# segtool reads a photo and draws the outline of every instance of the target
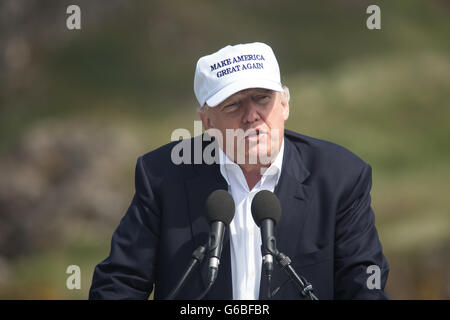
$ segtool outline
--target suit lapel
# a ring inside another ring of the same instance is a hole
[[[310,174],[303,162],[299,151],[293,143],[288,140],[285,135],[285,153],[283,157],[282,173],[274,192],[280,200],[282,211],[280,220],[275,228],[275,235],[277,242],[277,249],[288,256],[293,257],[296,253],[296,251],[300,238],[299,234],[306,219],[309,211],[308,209],[311,195],[311,191],[309,186],[302,184]],[[266,280],[263,269],[261,273],[260,292],[260,299],[267,299],[267,287]],[[277,272],[273,273],[273,284],[278,285],[285,280],[283,278],[277,279]],[[274,266],[276,270],[280,266]]]
[[[220,189],[228,191],[228,184],[222,176],[220,172],[220,168],[219,164],[199,164],[194,166],[194,176],[185,181],[186,193],[188,197],[189,213],[191,225],[191,229],[194,245],[193,250],[201,245],[207,245],[208,236],[210,228],[206,219],[205,204],[207,197],[214,191]],[[232,285],[229,236],[229,228],[227,228],[225,234],[223,245],[222,256],[220,262],[218,277],[210,291],[206,297],[208,299],[232,299]],[[207,255],[204,259],[197,272],[201,272],[201,276],[205,289],[207,284],[208,264]]]

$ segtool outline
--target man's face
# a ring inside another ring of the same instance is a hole
[[[205,128],[209,132],[214,129],[220,132],[223,138],[223,142],[219,139],[217,139],[221,147],[226,153],[230,159],[239,164],[261,164],[260,160],[269,157],[271,162],[280,149],[284,131],[284,124],[289,115],[289,105],[287,99],[283,98],[281,93],[275,91],[264,89],[254,88],[240,91],[230,97],[214,108],[209,108],[204,112],[199,112],[199,115]],[[209,133],[213,136],[217,136],[215,133]],[[236,133],[231,136],[230,133]],[[267,161],[262,164],[268,164]]]

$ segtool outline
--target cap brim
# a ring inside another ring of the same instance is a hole
[[[227,86],[223,88],[208,99],[206,100],[206,104],[210,107],[215,107],[232,95],[242,90],[253,88],[260,88],[272,90],[282,92],[283,89],[280,83],[268,80],[258,79],[242,79],[239,81],[233,82]]]

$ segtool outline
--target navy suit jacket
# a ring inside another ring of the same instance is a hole
[[[285,130],[285,151],[280,179],[274,191],[281,203],[282,215],[275,229],[278,250],[289,256],[296,272],[311,282],[318,299],[387,299],[384,289],[389,270],[375,227],[370,195],[371,183],[371,167],[358,157],[346,149],[335,144]],[[219,164],[174,164],[171,160],[171,150],[179,142],[172,142],[138,158],[135,176],[135,194],[129,208],[113,235],[109,257],[95,267],[89,299],[147,299],[154,288],[154,299],[165,299],[184,272],[194,250],[207,242],[209,227],[205,216],[204,205],[209,194],[218,189],[228,190],[228,186],[221,174]],[[205,299],[232,299],[232,283],[229,233],[227,229],[224,241],[222,257],[217,280]],[[207,258],[194,272],[178,295],[177,299],[196,299],[203,291],[207,283]],[[302,299],[297,287],[291,281],[276,295],[274,299]],[[380,288],[369,289],[367,283],[376,284],[367,268],[373,264],[380,268]],[[272,281],[272,289],[284,282],[288,277],[279,266],[275,265]],[[265,277],[262,271],[260,287],[260,299],[264,299],[267,291]],[[211,142],[201,142],[203,149]],[[203,139],[199,136],[189,140],[194,144],[195,139]]]

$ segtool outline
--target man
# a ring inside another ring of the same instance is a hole
[[[217,52],[199,59],[195,73],[194,90],[200,106],[199,117],[208,133],[180,143],[188,143],[193,149],[198,142],[202,144],[202,152],[213,144],[215,152],[210,154],[218,161],[212,163],[203,159],[200,164],[174,161],[175,150],[179,142],[172,142],[139,158],[136,167],[136,192],[129,208],[113,236],[110,256],[96,267],[90,292],[91,299],[146,299],[154,288],[154,297],[161,300],[167,297],[183,273],[195,248],[207,242],[209,230],[204,211],[205,201],[212,192],[219,189],[227,190],[233,197],[236,207],[235,215],[225,235],[218,277],[205,299],[266,299],[267,285],[262,273],[261,236],[251,214],[251,201],[259,190],[273,191],[281,201],[282,215],[275,229],[278,250],[291,258],[293,268],[313,285],[316,296],[320,299],[387,299],[384,289],[389,270],[374,224],[374,215],[370,205],[371,167],[351,152],[335,144],[285,130],[283,125],[289,116],[289,90],[281,85],[278,63],[271,48],[264,43],[251,43],[225,47]],[[192,275],[176,298],[182,299],[195,299],[203,292],[207,284],[207,263],[205,258],[203,263]],[[295,283],[289,282],[272,298],[279,299],[302,299]],[[276,266],[272,278],[272,286],[280,286],[286,279],[286,273]],[[373,276],[379,278],[372,281],[372,270],[379,270]]]

